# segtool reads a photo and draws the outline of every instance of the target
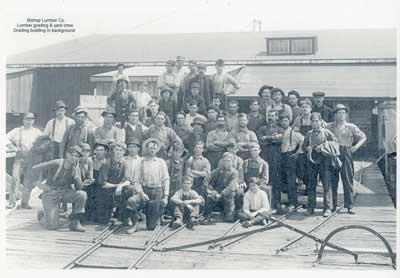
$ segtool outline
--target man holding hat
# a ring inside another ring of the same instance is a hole
[[[9,203],[6,208],[14,208],[16,205],[17,194],[18,194],[22,176],[24,177],[24,186],[22,195],[21,208],[30,208],[29,204],[28,204],[32,187],[31,171],[30,170],[32,166],[32,148],[34,143],[42,134],[40,130],[33,127],[35,117],[33,113],[27,112],[23,118],[23,126],[15,128],[8,133],[7,134],[7,138],[12,144],[16,146],[16,153],[12,171],[12,181],[9,196]]]
[[[342,167],[338,169],[334,169],[332,177],[333,210],[335,210],[337,206],[337,193],[339,178],[339,174],[340,174],[343,186],[344,194],[344,207],[347,208],[349,214],[354,214],[353,208],[354,190],[353,186],[354,168],[352,154],[356,152],[366,141],[366,134],[358,128],[355,124],[349,123],[346,120],[348,113],[348,108],[342,104],[337,104],[334,110],[335,120],[334,122],[328,124],[327,127],[336,137],[338,141],[340,154],[339,158],[342,163]]]
[[[331,122],[332,120],[332,109],[326,105],[324,103],[325,92],[320,91],[316,91],[312,93],[313,97],[313,103],[312,112],[317,112],[321,114],[322,120],[324,120],[326,122]]]
[[[198,113],[203,114],[205,113],[206,103],[204,98],[201,94],[200,96],[200,83],[196,81],[193,81],[190,85],[190,91],[189,95],[185,97],[184,104],[185,105],[184,110],[186,112],[188,112],[189,108],[188,109],[187,105],[193,102],[196,102],[198,107]]]
[[[116,119],[116,123],[117,121],[122,129],[126,120],[128,112],[132,109],[137,107],[135,99],[132,94],[128,88],[129,84],[127,80],[123,79],[119,79],[117,82],[117,90],[112,93],[107,99],[107,104],[115,109]]]
[[[75,124],[70,126],[65,133],[62,141],[60,145],[60,150],[59,157],[64,157],[65,152],[72,146],[78,146],[82,143],[88,143],[92,147],[94,143],[94,131],[88,125],[87,121],[88,113],[87,109],[81,106],[75,107],[74,114]]]
[[[168,60],[166,64],[166,71],[159,76],[157,83],[157,88],[161,89],[165,87],[169,87],[173,92],[172,97],[173,100],[177,102],[178,100],[177,93],[179,86],[180,81],[178,76],[175,72],[176,68],[174,67],[176,66],[175,61],[171,60]]]
[[[60,145],[62,141],[64,135],[68,128],[76,122],[71,118],[65,116],[66,111],[68,110],[68,106],[61,100],[57,100],[55,106],[52,110],[56,112],[56,117],[48,121],[42,134],[49,136],[51,140],[52,144],[53,154],[52,158],[54,159],[59,158],[60,150]]]
[[[82,151],[79,146],[71,146],[67,152],[66,159],[57,159],[35,165],[32,169],[36,177],[42,171],[48,171],[48,177],[44,186],[42,186],[43,193],[42,197],[43,211],[38,211],[38,219],[45,227],[47,229],[53,230],[58,229],[59,221],[59,210],[61,202],[70,203],[74,204],[72,213],[69,217],[70,223],[69,227],[71,231],[85,232],[85,228],[80,225],[80,220],[85,210],[85,205],[87,198],[86,192],[82,190],[82,182],[78,168],[78,162],[82,155]]]
[[[103,125],[95,129],[94,137],[95,141],[101,140],[125,142],[125,129],[120,129],[115,127],[114,125],[116,118],[116,113],[114,108],[112,107],[107,107],[106,110],[101,113],[101,115],[103,118]]]
[[[268,111],[273,110],[278,111],[278,113],[284,113],[288,115],[289,115],[290,121],[291,122],[293,118],[292,113],[291,107],[287,104],[283,103],[283,99],[285,98],[285,94],[282,89],[276,87],[271,90],[271,97],[273,101],[271,105],[266,108],[266,117],[268,117]]]
[[[312,130],[308,132],[302,145],[303,152],[307,152],[307,159],[309,173],[307,173],[308,177],[308,182],[307,186],[308,194],[308,209],[306,213],[307,216],[313,214],[316,206],[316,191],[318,176],[319,176],[322,182],[324,190],[324,200],[323,217],[328,217],[334,209],[332,202],[331,184],[332,170],[333,170],[331,157],[327,156],[323,153],[323,148],[326,148],[326,144],[337,143],[337,139],[333,133],[327,129],[322,127],[322,119],[320,113],[313,112],[311,115],[311,122]]]

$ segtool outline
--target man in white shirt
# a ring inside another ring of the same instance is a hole
[[[205,123],[207,120],[208,119],[204,116],[198,113],[197,114],[198,108],[198,106],[196,102],[195,101],[188,103],[189,112],[190,113],[186,114],[186,125],[191,133],[193,130],[192,126],[191,125],[194,119],[194,118],[198,117],[201,118]]]
[[[42,134],[49,136],[52,142],[53,154],[52,159],[56,159],[59,158],[60,149],[60,145],[67,129],[71,126],[75,124],[75,121],[71,118],[65,116],[66,111],[68,110],[68,106],[62,100],[58,100],[53,110],[56,114],[56,118],[54,118],[48,121]]]
[[[249,189],[244,196],[243,208],[241,212],[238,213],[238,217],[242,222],[243,227],[247,228],[253,225],[258,224],[265,225],[267,217],[271,215],[271,209],[270,204],[267,193],[264,191],[259,189],[259,179],[255,177],[250,178]]]
[[[25,113],[23,120],[23,126],[15,128],[8,133],[7,136],[8,140],[12,142],[16,146],[17,150],[12,171],[12,181],[9,196],[9,203],[6,208],[13,209],[16,205],[16,197],[21,181],[22,176],[24,176],[24,185],[21,202],[21,208],[26,209],[30,209],[29,202],[30,194],[33,186],[33,182],[31,170],[32,166],[32,154],[31,150],[34,143],[38,137],[42,135],[42,132],[38,129],[33,127],[35,117],[33,113]]]
[[[113,76],[113,85],[116,86],[119,79],[123,79],[127,81],[129,87],[130,84],[130,81],[128,76],[124,73],[123,72],[125,68],[125,65],[121,63],[120,62],[117,66],[117,71]]]
[[[140,120],[143,121],[146,115],[145,114],[145,109],[149,103],[152,99],[152,98],[148,91],[148,81],[144,81],[139,84],[138,91],[135,91],[130,94],[134,97],[134,98],[136,102],[136,108],[137,108],[139,112]]]

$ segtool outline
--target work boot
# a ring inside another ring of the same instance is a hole
[[[263,219],[260,224],[262,226],[266,226],[268,224],[268,220],[267,219]]]
[[[33,208],[27,203],[21,203],[21,207],[19,208],[24,209],[25,209],[29,210]]]
[[[181,218],[177,218],[176,220],[172,222],[171,227],[171,228],[176,229],[180,227],[181,225],[182,227],[182,220]]]
[[[295,206],[291,204],[287,207],[289,210],[293,210],[295,207]]]
[[[138,231],[138,223],[134,224],[133,226],[126,229],[126,234],[130,234],[134,233]]]
[[[37,213],[37,219],[40,223],[41,220],[45,215],[43,210],[39,210]]]
[[[79,221],[79,216],[75,214],[70,217],[70,222],[69,227],[71,231],[84,232],[87,230],[82,226],[81,225]]]
[[[199,225],[199,222],[197,218],[195,217],[191,217],[190,220],[191,225],[194,226]]]
[[[306,212],[305,213],[306,216],[310,216],[314,214],[314,209],[312,208],[308,208]]]
[[[331,210],[330,209],[326,209],[325,211],[324,209],[323,216],[325,218],[326,218],[330,216],[331,214]]]
[[[355,214],[355,212],[351,209],[353,208],[348,208],[347,212],[348,210],[348,214]]]
[[[212,220],[213,220],[211,216],[211,215],[209,216],[205,216],[200,222],[201,225],[207,225],[211,224]]]
[[[242,224],[242,225],[244,228],[248,228],[252,226],[253,225],[251,221],[244,221]]]

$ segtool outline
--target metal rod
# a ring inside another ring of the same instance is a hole
[[[189,248],[194,247],[211,244],[212,243],[221,241],[235,238],[266,231],[270,230],[281,227],[279,226],[281,225],[273,225],[269,226],[265,226],[260,228],[245,232],[235,234],[222,237],[215,238],[210,240],[207,240],[190,244],[183,245],[165,248],[163,248],[159,251],[164,252],[173,251],[185,249]]]
[[[101,232],[94,237],[92,241],[93,243],[97,241],[103,234],[111,228],[111,225],[112,227],[114,223],[109,223]]]
[[[141,247],[125,246],[119,245],[107,244],[103,244],[102,242],[101,247],[108,248],[122,249],[133,250],[144,250],[146,249],[145,247]]]
[[[75,267],[86,268],[104,269],[125,269],[128,267],[124,266],[115,266],[99,265],[95,265],[83,264],[77,263],[76,262]]]
[[[160,239],[156,240],[157,245],[165,241],[170,238],[176,234],[180,231],[187,227],[187,224],[185,224],[181,226],[164,237]]]
[[[232,241],[220,246],[220,250],[224,250],[223,249],[232,245],[239,242],[249,236],[244,236],[240,238],[238,238]],[[300,206],[302,205],[298,206],[292,210],[283,215],[278,218],[280,220],[284,220],[290,215],[296,211],[303,206]],[[267,227],[271,226],[272,223],[271,223],[267,225]]]
[[[147,245],[152,242],[155,236],[159,233],[160,229],[161,226],[159,224],[154,230],[151,235],[149,239],[145,242],[145,245]]]
[[[240,220],[238,220],[232,225],[221,235],[222,237],[227,235],[237,227],[239,226],[240,222]],[[210,244],[208,248],[211,249],[212,249],[218,246],[219,245],[221,244],[219,243],[212,243],[214,244]]]

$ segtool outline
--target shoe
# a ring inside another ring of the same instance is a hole
[[[336,211],[336,207],[333,207],[331,210],[332,214],[333,213]]]
[[[78,219],[72,219],[70,223],[69,227],[71,231],[84,232],[87,230],[82,226],[81,225]]]
[[[351,209],[353,208],[348,208],[347,212],[349,213],[347,214],[355,214],[355,212]]]
[[[272,209],[271,212],[273,214],[277,214],[278,212],[278,210],[276,209]]]
[[[160,219],[160,225],[163,226],[164,226],[170,223],[171,221],[172,220],[168,220],[164,218],[164,217],[163,215]]]
[[[37,213],[37,219],[40,223],[41,220],[44,216],[45,215],[43,210],[39,210]]]
[[[325,218],[329,217],[331,214],[331,210],[328,209],[324,211],[322,216]]]
[[[288,206],[289,211],[290,210],[292,210],[296,207],[295,206],[291,204],[291,205]]]
[[[260,224],[262,226],[266,226],[268,224],[268,220],[267,219],[263,219]]]
[[[205,217],[201,220],[200,221],[200,225],[207,225],[211,224],[212,220],[212,217],[211,216],[207,216]]]
[[[242,224],[242,225],[244,228],[248,228],[252,226],[252,223],[249,221],[244,221]]]
[[[197,218],[193,217],[191,217],[190,220],[190,222],[192,226],[196,226],[199,225],[199,222]]]
[[[305,213],[306,216],[309,216],[314,214],[314,209],[308,209]]]
[[[125,232],[127,233],[125,234],[132,234],[138,231],[138,225],[137,223],[131,227],[127,228]]]
[[[11,202],[7,204],[6,208],[8,209],[12,209],[16,207],[16,203],[15,202]]]
[[[171,227],[171,228],[176,229],[182,226],[182,220],[179,218],[176,219],[176,220],[172,222]]]
[[[21,203],[21,207],[19,208],[24,209],[25,209],[29,210],[33,208],[27,203]]]

